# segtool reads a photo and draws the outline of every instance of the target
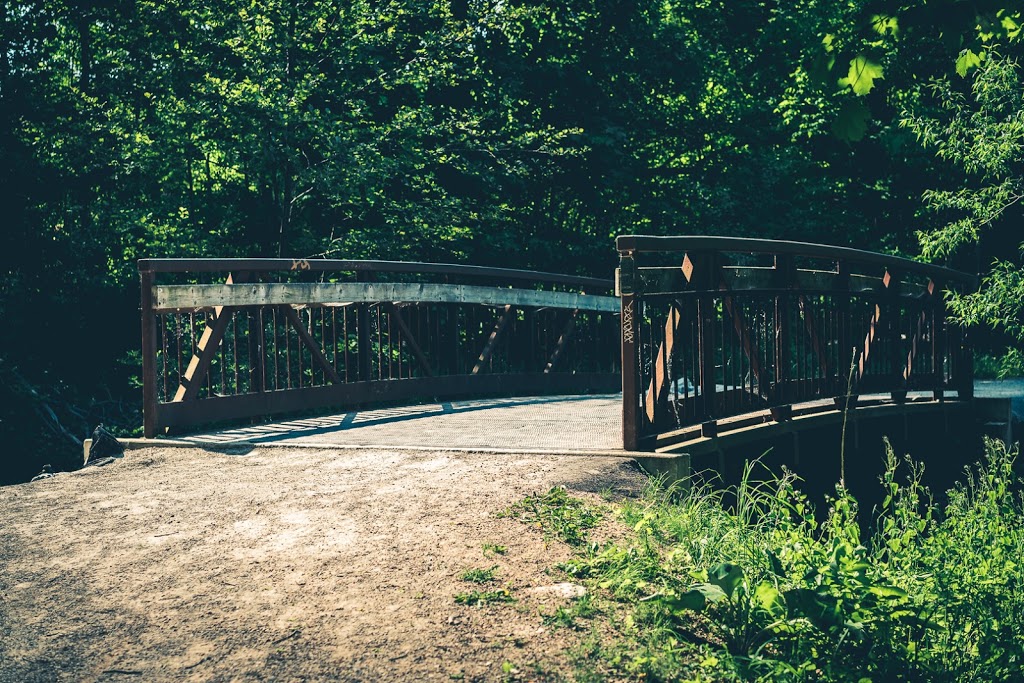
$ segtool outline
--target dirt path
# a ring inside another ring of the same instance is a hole
[[[492,514],[526,495],[562,484],[577,491],[636,490],[644,480],[629,461],[612,458],[555,457],[379,451],[348,453],[278,447],[236,456],[191,449],[133,450],[119,463],[0,490],[0,682],[69,681],[532,680],[567,671],[566,650],[581,636],[565,629],[553,631],[544,626],[538,610],[556,606],[559,600],[530,590],[559,581],[544,571],[569,554],[566,548],[517,522]],[[475,588],[458,577],[466,568],[494,566],[518,602],[473,608],[455,604],[454,595]],[[507,545],[506,556],[484,557],[484,543]]]

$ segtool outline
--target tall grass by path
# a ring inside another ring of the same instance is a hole
[[[966,472],[940,509],[922,483],[923,465],[897,458],[890,447],[880,482],[885,495],[878,509],[865,512],[841,482],[818,516],[793,473],[785,470],[770,480],[755,481],[749,468],[739,484],[730,490],[654,482],[640,498],[598,508],[560,491],[530,498],[514,510],[529,510],[528,522],[575,547],[574,557],[558,569],[592,590],[588,613],[593,632],[578,652],[578,680],[625,679],[675,681],[1018,681],[1024,668],[1024,508],[1013,464],[1017,454],[996,441],[987,441],[984,460]],[[583,532],[615,517],[629,530],[620,541],[595,544]]]

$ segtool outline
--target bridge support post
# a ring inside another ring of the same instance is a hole
[[[959,330],[955,371],[954,384],[958,392],[958,398],[962,400],[969,400],[974,398],[974,392],[973,350],[971,345],[968,331],[961,328],[956,328]]]
[[[639,383],[638,340],[640,321],[639,301],[636,295],[636,268],[632,251],[621,251],[620,256],[620,265],[617,273],[616,286],[620,297],[622,386],[623,398],[622,427],[624,450],[639,450],[641,412],[640,408]]]
[[[140,269],[141,293],[141,326],[143,390],[143,434],[146,439],[156,437],[158,402],[156,368],[156,350],[157,336],[156,319],[153,309],[153,288],[155,275],[153,271],[148,269]]]

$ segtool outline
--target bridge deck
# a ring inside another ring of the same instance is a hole
[[[199,445],[264,444],[409,448],[479,449],[516,451],[605,452],[622,451],[621,422],[622,399],[620,393],[584,396],[547,396],[479,399],[360,410],[197,434],[179,438]],[[981,398],[1014,398],[1024,396],[1024,381],[976,381],[976,397]],[[910,398],[926,399],[930,393],[911,393]]]
[[[478,399],[353,411],[320,417],[305,418],[256,426],[236,428],[182,438],[198,444],[268,444],[272,443],[337,446],[418,447],[530,451],[614,451],[622,449],[621,424],[621,394]]]

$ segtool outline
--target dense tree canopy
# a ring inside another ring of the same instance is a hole
[[[1010,3],[912,0],[891,3],[741,0],[667,0],[661,3],[456,0],[446,1],[214,0],[204,3],[144,0],[15,0],[0,5],[0,183],[3,191],[0,375],[5,392],[32,396],[24,411],[58,389],[74,403],[130,401],[137,331],[134,260],[146,256],[333,256],[466,261],[604,274],[613,267],[612,237],[622,233],[710,233],[806,239],[916,254],[923,191],[961,182],[955,158],[935,157],[900,120],[936,113],[928,83],[943,77],[952,91],[965,92],[996,46],[1007,59],[1019,52],[1021,15]],[[19,416],[7,416],[0,431],[13,431]]]

